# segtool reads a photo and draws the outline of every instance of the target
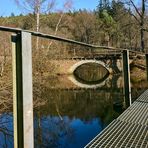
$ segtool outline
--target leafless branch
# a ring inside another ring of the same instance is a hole
[[[136,16],[136,14],[135,16],[132,12],[131,14],[135,19],[138,23],[140,25],[141,22],[139,20]]]
[[[130,0],[131,3],[139,16],[142,17],[142,16],[138,9],[134,3],[133,0]]]

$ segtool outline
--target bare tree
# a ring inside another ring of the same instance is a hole
[[[9,40],[9,33],[3,33],[3,34],[2,36],[2,32],[0,32],[0,42],[2,43],[4,43],[0,45],[0,77],[4,76],[3,75],[6,64],[7,61],[8,63],[8,57],[10,57],[10,44],[8,44]]]
[[[18,7],[22,9],[21,10],[29,13],[29,12],[34,14],[36,19],[36,31],[39,32],[40,26],[40,14],[46,13],[50,11],[53,7],[55,3],[55,0],[14,0]],[[36,48],[38,51],[39,46],[38,48],[39,43],[39,39],[37,36],[36,44]]]
[[[54,35],[57,35],[57,33],[59,29],[60,24],[63,18],[65,13],[64,12],[71,9],[72,7],[72,2],[73,4],[72,0],[66,0],[64,4],[63,3],[63,7],[61,11],[60,9],[58,13],[60,14],[60,15],[57,23],[55,28]],[[48,50],[49,49],[53,42],[54,41],[50,41],[48,46]]]
[[[145,14],[146,10],[145,11],[146,7],[146,4],[147,0],[141,0],[140,3],[140,7],[137,5],[136,4],[134,1],[135,0],[128,0],[128,4],[133,7],[136,13],[131,12],[132,16],[135,18],[137,22],[140,27],[140,31],[141,45],[141,51],[144,52],[145,45],[144,42],[144,32],[145,18],[146,12]]]
[[[26,12],[26,11],[34,14],[36,19],[36,31],[39,32],[40,30],[40,14],[46,14],[50,12],[55,6],[56,0],[14,0],[18,7],[22,10]],[[54,34],[56,35],[59,28],[59,26],[61,22],[64,15],[64,12],[70,9],[72,5],[72,0],[65,0],[65,2],[64,2],[62,10],[60,10],[57,12],[61,14],[60,15],[59,19],[55,28],[55,32]],[[39,40],[37,36],[36,47],[37,50],[38,48]],[[49,46],[51,46],[52,42],[51,43],[50,41]]]
[[[38,33],[40,26],[40,14],[48,13],[54,6],[56,1],[54,0],[14,0],[18,7],[25,13],[27,12],[28,13],[33,13],[36,17],[36,30]]]

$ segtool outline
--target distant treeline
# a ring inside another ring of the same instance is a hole
[[[95,11],[79,10],[77,11],[61,12],[45,14],[40,14],[40,18],[39,31],[45,33],[52,34],[68,38],[91,44],[96,44],[106,46],[120,47],[123,48],[135,49],[137,50],[141,48],[141,28],[140,23],[141,19],[136,12],[128,7],[123,3],[119,1],[112,1],[112,3],[108,5],[99,4]],[[36,14],[31,14],[15,16],[13,13],[10,17],[0,17],[0,25],[6,26],[17,27],[27,30],[36,30]],[[39,48],[45,48],[45,47],[49,49],[50,45],[54,49],[58,50],[59,46],[55,46],[51,42],[44,40],[39,40]],[[145,48],[148,47],[148,34],[144,31],[144,38]],[[144,18],[145,21],[142,27],[147,28],[147,13]],[[3,36],[3,33],[0,32],[0,42],[4,42],[4,38],[7,36]],[[8,45],[5,43],[5,47],[1,44],[0,50],[4,52],[1,48],[4,48]]]

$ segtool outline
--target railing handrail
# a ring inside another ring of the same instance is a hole
[[[73,43],[79,45],[81,45],[93,48],[97,48],[110,49],[114,49],[112,50],[119,49],[114,47],[102,46],[94,45],[78,41],[70,39],[64,38],[65,37],[60,37],[55,35],[51,35],[39,32],[28,30],[24,30],[20,28],[14,28],[10,27],[0,26],[0,30],[3,31],[11,32],[14,33],[18,33],[22,31],[26,32],[31,33],[31,35],[40,37],[48,39],[52,39],[54,40],[61,41],[69,43]]]
[[[39,32],[28,30],[24,30],[20,28],[16,28],[3,26],[0,26],[0,31],[3,31],[15,33],[26,32],[31,33],[31,35],[43,38],[50,39],[54,40],[59,41],[70,43],[71,43],[87,47],[98,49],[113,50],[121,50],[119,51],[129,50],[131,52],[139,54],[143,54],[142,55],[146,53],[143,52],[130,50],[130,49],[117,48],[115,47],[103,46],[91,44],[86,43],[78,41],[72,39],[68,39],[63,37],[61,37],[54,35],[47,34]]]

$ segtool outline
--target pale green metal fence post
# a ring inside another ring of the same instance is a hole
[[[13,102],[14,132],[14,147],[17,148],[33,148],[34,146],[33,125],[33,105],[32,84],[32,59],[31,38],[31,34],[26,32],[21,31],[15,35],[12,35],[12,55],[13,75]]]
[[[122,56],[123,70],[124,84],[124,93],[125,99],[126,107],[130,106],[132,102],[131,101],[131,92],[130,77],[130,70],[129,55],[129,51],[127,50],[123,50],[122,52]]]

